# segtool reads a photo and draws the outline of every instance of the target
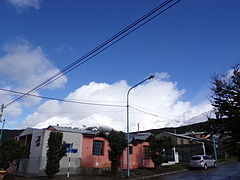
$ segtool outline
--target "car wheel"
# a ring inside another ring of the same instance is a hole
[[[215,161],[214,166],[214,168],[217,168],[217,163]]]
[[[204,170],[207,170],[208,166],[207,168],[207,164],[204,164]]]

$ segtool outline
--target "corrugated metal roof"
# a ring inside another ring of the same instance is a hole
[[[203,132],[196,132],[192,131],[194,132],[187,132],[181,135],[193,135],[191,134],[196,135],[201,135],[207,133],[205,131]]]
[[[132,142],[133,138],[135,140],[144,141],[148,139],[152,134],[147,132],[148,133],[141,133],[133,134],[129,134],[129,142]],[[125,134],[125,137],[127,141],[127,134]]]
[[[148,139],[152,134],[150,133],[139,133],[137,134],[133,137],[137,140],[141,140],[144,141]]]
[[[78,133],[85,134],[94,135],[100,132],[101,131],[96,130],[98,131],[93,131],[82,129],[67,127],[54,126],[50,126],[47,128],[53,128],[57,130],[58,131],[67,132]]]

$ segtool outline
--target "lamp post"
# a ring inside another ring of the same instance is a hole
[[[130,141],[129,143],[129,95],[130,91],[136,87],[144,82],[153,78],[154,78],[154,75],[152,75],[147,78],[143,80],[137,84],[133,86],[128,90],[127,95],[127,107],[126,105],[127,109],[127,175],[129,178],[130,174],[130,158],[129,145]]]

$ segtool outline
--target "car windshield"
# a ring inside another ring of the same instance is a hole
[[[192,157],[192,160],[200,160],[202,158],[200,157]]]

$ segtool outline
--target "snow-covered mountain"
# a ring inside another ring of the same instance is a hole
[[[204,112],[196,116],[193,116],[192,112],[191,111],[187,112],[186,112],[182,115],[177,117],[171,121],[170,121],[164,126],[167,127],[176,127],[188,125],[202,122],[206,122],[208,119],[208,117],[214,118],[215,116],[213,112],[213,110],[209,110],[209,111]]]
[[[181,125],[186,125],[198,123],[207,121],[208,119],[208,117],[213,118],[215,118],[215,116],[212,110],[210,111],[208,111],[201,114],[197,116],[191,118],[186,121]]]

